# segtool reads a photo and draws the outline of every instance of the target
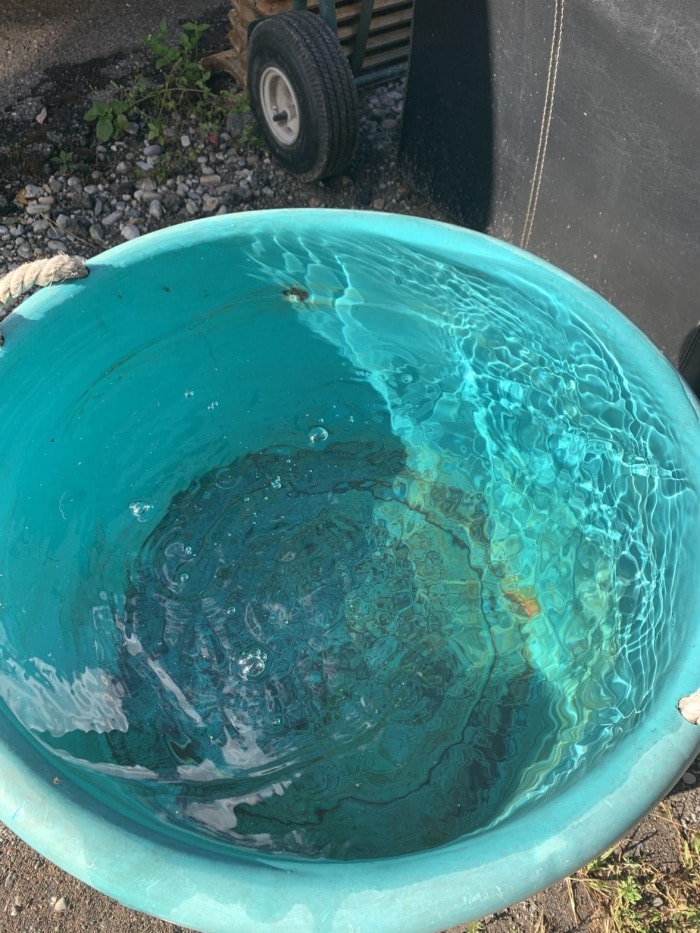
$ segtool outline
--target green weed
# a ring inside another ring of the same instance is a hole
[[[73,174],[77,167],[77,163],[73,151],[61,149],[57,156],[52,157],[51,161],[56,167],[59,174],[66,176]]]
[[[700,840],[696,838],[682,843],[683,871],[679,874],[666,874],[649,863],[626,857],[620,848],[608,850],[574,875],[571,880],[588,889],[598,901],[601,914],[600,929],[617,933],[685,933],[700,926]]]
[[[166,141],[166,128],[176,127],[184,122],[198,126],[202,130],[221,126],[232,112],[248,112],[251,108],[246,96],[223,92],[215,93],[209,85],[211,74],[199,61],[199,47],[203,35],[210,28],[209,24],[185,23],[174,42],[169,42],[167,20],[163,19],[156,33],[143,37],[152,59],[153,74],[136,73],[128,87],[112,82],[112,97],[95,100],[85,114],[86,121],[94,122],[97,140],[104,143],[121,138],[128,132],[130,120],[140,121],[145,127],[147,140],[163,145]]]

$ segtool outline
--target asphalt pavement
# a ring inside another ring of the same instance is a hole
[[[126,54],[143,46],[143,35],[156,30],[164,16],[172,29],[189,20],[223,25],[230,3],[211,0],[0,0],[0,111],[11,108],[14,102],[31,91],[46,70],[55,66],[77,64],[122,53]]]

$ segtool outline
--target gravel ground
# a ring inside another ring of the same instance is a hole
[[[357,154],[344,174],[325,183],[302,184],[278,168],[261,148],[240,142],[250,118],[245,114],[234,115],[223,125],[204,130],[197,122],[170,127],[163,145],[146,141],[145,127],[134,123],[126,140],[99,145],[83,116],[96,90],[106,88],[110,80],[125,81],[144,63],[132,54],[70,67],[54,67],[33,87],[0,115],[0,275],[26,261],[63,251],[88,257],[118,243],[173,224],[219,213],[278,207],[347,207],[393,211],[441,219],[450,219],[400,175],[396,165],[396,147],[402,97],[401,82],[364,91],[361,96],[361,136]],[[175,933],[179,928],[131,911],[76,881],[46,861],[0,824],[0,930],[27,933],[50,931],[125,931]],[[697,838],[700,827],[700,761],[696,761],[666,800],[624,841],[619,857],[642,858],[666,879],[684,878],[683,847]],[[601,913],[601,901],[586,885],[562,882],[531,899],[486,920],[480,928],[495,933],[510,931],[599,931],[611,928]],[[685,930],[684,926],[659,925],[656,930]]]
[[[95,139],[93,127],[84,120],[93,85],[106,85],[109,79],[123,80],[134,67],[133,59],[89,63],[69,71],[58,67],[32,93],[0,116],[0,132],[4,138],[5,162],[0,172],[0,275],[26,261],[64,251],[87,258],[118,243],[160,228],[196,218],[231,212],[286,207],[334,207],[382,210],[446,219],[447,215],[405,183],[396,167],[396,145],[403,93],[401,81],[361,92],[360,140],[355,157],[344,174],[322,183],[303,184],[281,169],[261,147],[240,141],[250,133],[251,115],[246,112],[235,114],[215,128],[186,123],[166,127],[163,145],[146,141],[146,126],[131,122],[126,139],[100,145]]]

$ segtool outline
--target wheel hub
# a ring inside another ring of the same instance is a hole
[[[301,124],[297,99],[292,86],[287,77],[279,68],[270,65],[262,74],[260,80],[260,98],[264,118],[269,128],[279,143],[283,145],[290,146],[296,142],[300,134]]]

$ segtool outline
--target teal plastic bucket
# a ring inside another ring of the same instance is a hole
[[[542,888],[612,844],[663,795],[700,749],[700,731],[679,715],[678,700],[698,688],[700,437],[698,408],[673,368],[630,322],[583,285],[534,257],[492,239],[443,224],[382,214],[297,210],[224,216],[163,230],[90,260],[88,278],[36,293],[4,322],[0,364],[4,453],[0,567],[0,818],[52,862],[132,907],[202,931],[430,931],[477,918]]]

